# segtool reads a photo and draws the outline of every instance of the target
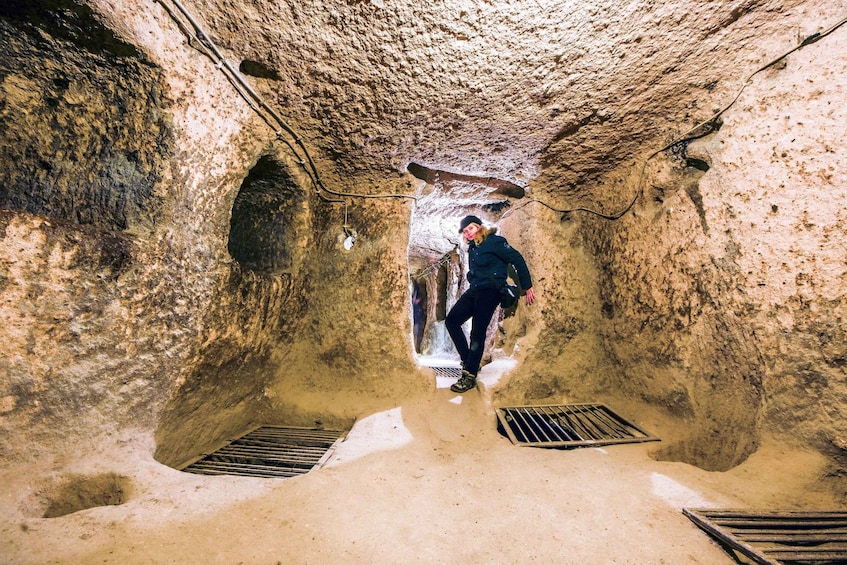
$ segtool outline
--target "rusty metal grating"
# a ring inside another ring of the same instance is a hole
[[[284,478],[303,474],[323,464],[331,455],[337,443],[343,439],[344,432],[330,430],[286,427],[262,426],[210,453],[205,455],[182,468],[183,471],[206,475],[230,475],[275,478]]]
[[[542,447],[575,447],[658,441],[657,437],[653,436],[616,414],[604,404],[571,404],[563,405],[504,407],[495,409],[502,428],[513,444]]]
[[[735,510],[683,509],[683,513],[699,527],[715,538],[725,547],[742,554],[757,564],[767,565],[790,564],[824,564],[847,563],[847,511],[802,512],[794,511],[755,513]]]

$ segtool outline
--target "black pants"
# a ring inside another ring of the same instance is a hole
[[[500,292],[498,288],[471,289],[465,292],[452,307],[445,320],[445,325],[462,361],[463,368],[474,375],[479,371],[484,349],[487,328],[500,301]],[[466,337],[461,325],[472,318],[472,324],[469,343]]]

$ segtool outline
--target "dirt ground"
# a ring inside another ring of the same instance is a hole
[[[825,462],[817,455],[789,450],[769,441],[745,463],[726,473],[708,472],[683,463],[657,462],[648,455],[656,443],[559,450],[515,446],[498,432],[489,393],[504,367],[494,363],[484,368],[480,387],[460,397],[439,380],[427,395],[388,411],[361,418],[324,467],[292,479],[206,477],[180,472],[154,462],[152,440],[130,432],[117,434],[92,457],[72,463],[45,461],[28,468],[10,467],[3,470],[0,531],[1,563],[219,563],[223,564],[330,563],[507,563],[728,564],[736,562],[682,514],[681,509],[710,507],[755,509],[833,508],[833,499],[815,489]],[[101,506],[54,518],[43,518],[49,480],[67,473],[93,474],[111,472],[129,477],[131,484],[124,504]],[[636,419],[622,414],[653,433],[664,425],[657,418]]]

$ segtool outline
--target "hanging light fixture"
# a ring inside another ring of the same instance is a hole
[[[344,222],[343,226],[342,226],[345,238],[343,241],[343,245],[344,249],[348,251],[352,249],[357,237],[356,231],[351,229],[347,222],[347,216],[348,204],[345,199],[344,206]]]

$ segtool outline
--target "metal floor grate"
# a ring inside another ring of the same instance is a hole
[[[290,477],[306,473],[312,469],[321,465],[329,458],[335,446],[344,437],[344,432],[318,429],[262,426],[181,468],[183,471],[206,475],[232,475],[257,477],[280,478]]]
[[[437,378],[439,377],[453,379],[458,379],[461,377],[462,369],[459,367],[430,367],[435,373]]]
[[[824,564],[847,563],[847,511],[753,513],[733,510],[683,509],[683,513],[702,529],[714,537],[723,545],[742,554],[757,564],[770,565],[800,563],[807,564],[811,563]]]
[[[577,447],[653,441],[660,441],[657,437],[651,435],[616,414],[603,404],[572,404],[564,405],[503,407],[495,409],[500,424],[513,444],[544,447]]]

